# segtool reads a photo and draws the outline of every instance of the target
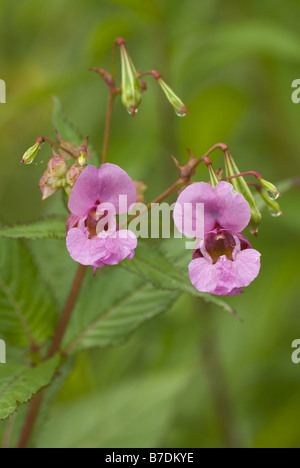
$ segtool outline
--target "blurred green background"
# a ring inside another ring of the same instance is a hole
[[[143,71],[156,68],[183,99],[191,114],[189,118],[178,119],[165,101],[160,89],[151,80],[138,116],[132,120],[119,101],[115,105],[109,161],[122,165],[134,179],[147,181],[149,198],[161,192],[178,176],[170,157],[171,153],[183,162],[187,157],[186,146],[199,156],[219,140],[228,143],[241,170],[257,170],[274,183],[300,173],[300,107],[291,102],[292,81],[300,77],[300,2],[296,0],[226,0],[190,0],[186,2],[174,0],[96,0],[74,1],[2,0],[0,4],[0,76],[7,84],[7,104],[0,105],[1,147],[0,160],[0,186],[1,218],[4,223],[24,222],[57,210],[57,198],[41,203],[38,181],[48,158],[47,149],[43,149],[36,164],[28,167],[18,166],[22,155],[39,134],[54,137],[51,119],[54,94],[61,99],[65,112],[85,136],[89,135],[94,147],[101,148],[108,91],[97,75],[89,71],[89,67],[109,67],[112,43],[117,36],[125,37],[136,67]],[[229,299],[244,320],[243,325],[234,318],[185,296],[168,313],[146,324],[121,347],[81,354],[66,382],[52,403],[51,411],[39,432],[38,445],[42,447],[300,447],[300,367],[291,363],[291,341],[300,338],[299,287],[299,189],[295,188],[280,199],[285,216],[273,220],[266,211],[257,241],[253,238],[253,245],[262,252],[262,274],[243,296]],[[48,247],[65,261],[70,261],[63,245],[53,241]],[[206,171],[202,168],[198,177],[207,180]],[[216,166],[223,164],[220,153]]]

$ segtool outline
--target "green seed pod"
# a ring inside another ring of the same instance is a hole
[[[168,100],[173,107],[177,116],[182,117],[188,115],[188,112],[185,105],[181,100],[174,92],[164,81],[161,77],[157,80]]]
[[[249,226],[250,231],[257,236],[258,228],[262,220],[262,216],[259,210],[253,195],[245,179],[241,176],[242,177],[235,178],[230,181],[236,191],[242,194],[248,202],[250,206],[251,210],[251,218]],[[225,162],[227,177],[230,177],[241,173],[236,164],[230,152],[226,150],[225,155]]]
[[[135,115],[137,112],[142,100],[142,92],[140,83],[137,77],[138,76],[135,68],[130,56],[129,55],[124,42],[120,44],[121,57],[122,71],[122,101],[124,105],[128,111],[131,115]]]

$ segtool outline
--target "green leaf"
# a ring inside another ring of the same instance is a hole
[[[54,239],[65,240],[66,236],[66,218],[62,217],[50,217],[35,221],[29,224],[20,225],[16,225],[8,227],[0,227],[0,237],[15,239],[29,239],[33,240],[44,239]]]
[[[1,337],[13,346],[26,347],[30,345],[35,346],[43,344],[47,339],[53,335],[56,322],[56,305],[50,290],[42,279],[40,274],[31,256],[26,248],[21,241],[15,241],[4,239],[0,239],[0,329]]]
[[[145,378],[136,378],[129,382],[122,382],[103,393],[92,393],[74,401],[58,405],[50,415],[47,425],[43,428],[37,441],[37,448],[93,448],[100,447],[105,448],[116,447],[125,448],[134,447],[143,448],[158,447],[165,435],[169,430],[177,409],[177,401],[186,387],[189,376],[189,370],[184,372],[176,370],[171,372],[150,375]],[[84,424],[78,424],[78,421],[84,421]]]
[[[78,146],[83,144],[87,136],[83,136],[80,131],[73,123],[71,123],[65,114],[60,100],[58,97],[54,97],[54,102],[53,123],[55,130],[57,130],[63,139],[64,141],[71,142]],[[89,164],[99,165],[99,157],[96,151],[89,142],[88,149],[93,157],[89,160]]]
[[[116,345],[122,342],[136,329],[146,321],[169,309],[180,295],[179,291],[164,291],[153,287],[140,278],[127,272],[123,269],[117,266],[101,270],[97,278],[87,277],[84,287],[84,292],[80,297],[73,315],[64,343],[64,348],[68,353],[86,348],[101,347]]]
[[[194,288],[189,279],[187,265],[182,268],[178,267],[178,262],[169,260],[160,247],[150,242],[141,242],[140,240],[134,259],[122,262],[121,266],[127,270],[143,278],[147,281],[152,283],[155,287],[161,289],[179,291],[183,293],[187,293],[197,297],[200,297],[207,302],[213,303],[230,313],[236,315],[235,311],[224,301],[214,296],[205,293],[201,293]],[[178,251],[182,246],[182,257],[186,257],[186,252],[191,262],[192,251],[185,251],[183,246],[178,245]]]
[[[58,367],[60,359],[58,355],[51,359],[33,368],[17,364],[11,364],[1,365],[0,370],[0,420],[7,419],[10,415],[14,413],[19,405],[26,403],[32,399],[38,392],[50,384]]]

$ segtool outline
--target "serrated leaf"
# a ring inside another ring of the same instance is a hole
[[[60,100],[58,97],[54,97],[53,123],[55,130],[59,132],[64,141],[71,142],[78,146],[83,144],[87,136],[83,136],[73,123],[72,124],[65,114]],[[96,151],[89,142],[88,149],[91,154],[92,158],[89,160],[89,164],[99,165],[99,158]]]
[[[127,270],[143,278],[147,281],[152,283],[156,288],[179,291],[190,294],[196,297],[200,297],[207,302],[213,303],[230,313],[236,315],[235,311],[223,300],[211,295],[197,291],[190,282],[188,275],[188,269],[179,267],[177,262],[169,260],[162,250],[158,245],[154,245],[149,242],[141,242],[140,240],[134,259],[122,262],[121,266]],[[184,256],[186,251],[183,250],[182,256]],[[191,252],[189,255],[191,262]]]
[[[10,345],[20,347],[26,347],[30,345],[34,346],[43,344],[47,339],[53,335],[56,322],[56,307],[54,299],[49,289],[43,280],[30,254],[21,241],[4,239],[0,239],[0,331],[1,337]]]
[[[33,368],[27,366],[15,364],[0,365],[0,420],[7,419],[10,415],[14,413],[19,405],[26,403],[32,399],[38,392],[50,384],[54,376],[59,364],[59,355]]]
[[[66,236],[66,218],[62,217],[51,217],[38,220],[28,224],[20,224],[8,227],[0,227],[0,237],[15,239],[29,239],[33,240],[46,239],[54,239],[65,240]]]
[[[121,343],[136,329],[146,321],[169,309],[180,295],[179,291],[164,291],[153,287],[140,278],[127,272],[119,267],[112,267],[99,272],[99,276],[95,278],[88,277],[85,283],[84,292],[80,297],[72,318],[64,343],[64,347],[68,353],[82,349],[96,347],[104,347]]]

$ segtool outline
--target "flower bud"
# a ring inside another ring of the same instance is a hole
[[[124,105],[127,109],[130,114],[134,116],[137,112],[142,100],[142,91],[140,83],[137,77],[138,76],[135,68],[126,48],[125,41],[121,41],[120,44],[121,57],[122,71],[122,101]]]
[[[68,165],[63,158],[53,151],[53,155],[54,157],[50,159],[48,163],[47,170],[43,175],[40,181],[39,186],[42,192],[43,197],[41,198],[44,200],[49,197],[56,193],[60,188],[64,188],[66,184],[66,177],[68,169]]]
[[[48,172],[50,177],[55,178],[59,178],[66,175],[66,174],[68,167],[64,159],[57,154],[53,151],[54,157],[49,160],[48,165]]]
[[[185,105],[184,104],[181,100],[173,91],[164,81],[160,76],[157,80],[168,100],[173,107],[177,116],[182,117],[189,115]]]
[[[42,200],[44,200],[49,197],[56,193],[58,190],[58,188],[54,187],[49,179],[49,176],[47,171],[46,171],[40,180],[39,187],[41,189],[42,193]]]
[[[270,212],[271,216],[276,217],[283,215],[283,213],[278,202],[271,198],[261,189],[257,191],[268,208]]]
[[[265,180],[261,177],[258,179],[260,183],[268,192],[269,197],[271,200],[275,200],[281,195],[275,186],[275,185],[270,182]]]
[[[43,143],[43,139],[42,137],[38,137],[36,141],[35,145],[28,149],[23,156],[23,157],[20,164],[25,164],[27,165],[31,164],[34,160],[40,148]]]
[[[72,188],[81,173],[83,169],[83,167],[79,167],[77,164],[75,164],[70,167],[68,172],[66,176],[66,181],[68,185]]]
[[[255,235],[257,235],[259,226],[262,220],[262,216],[259,210],[254,197],[245,179],[242,176],[237,178],[230,180],[235,190],[243,195],[248,202],[250,206],[251,210],[251,218],[249,226],[250,231]],[[229,177],[240,174],[241,173],[238,168],[230,152],[226,150],[225,155],[225,163],[227,175]]]

